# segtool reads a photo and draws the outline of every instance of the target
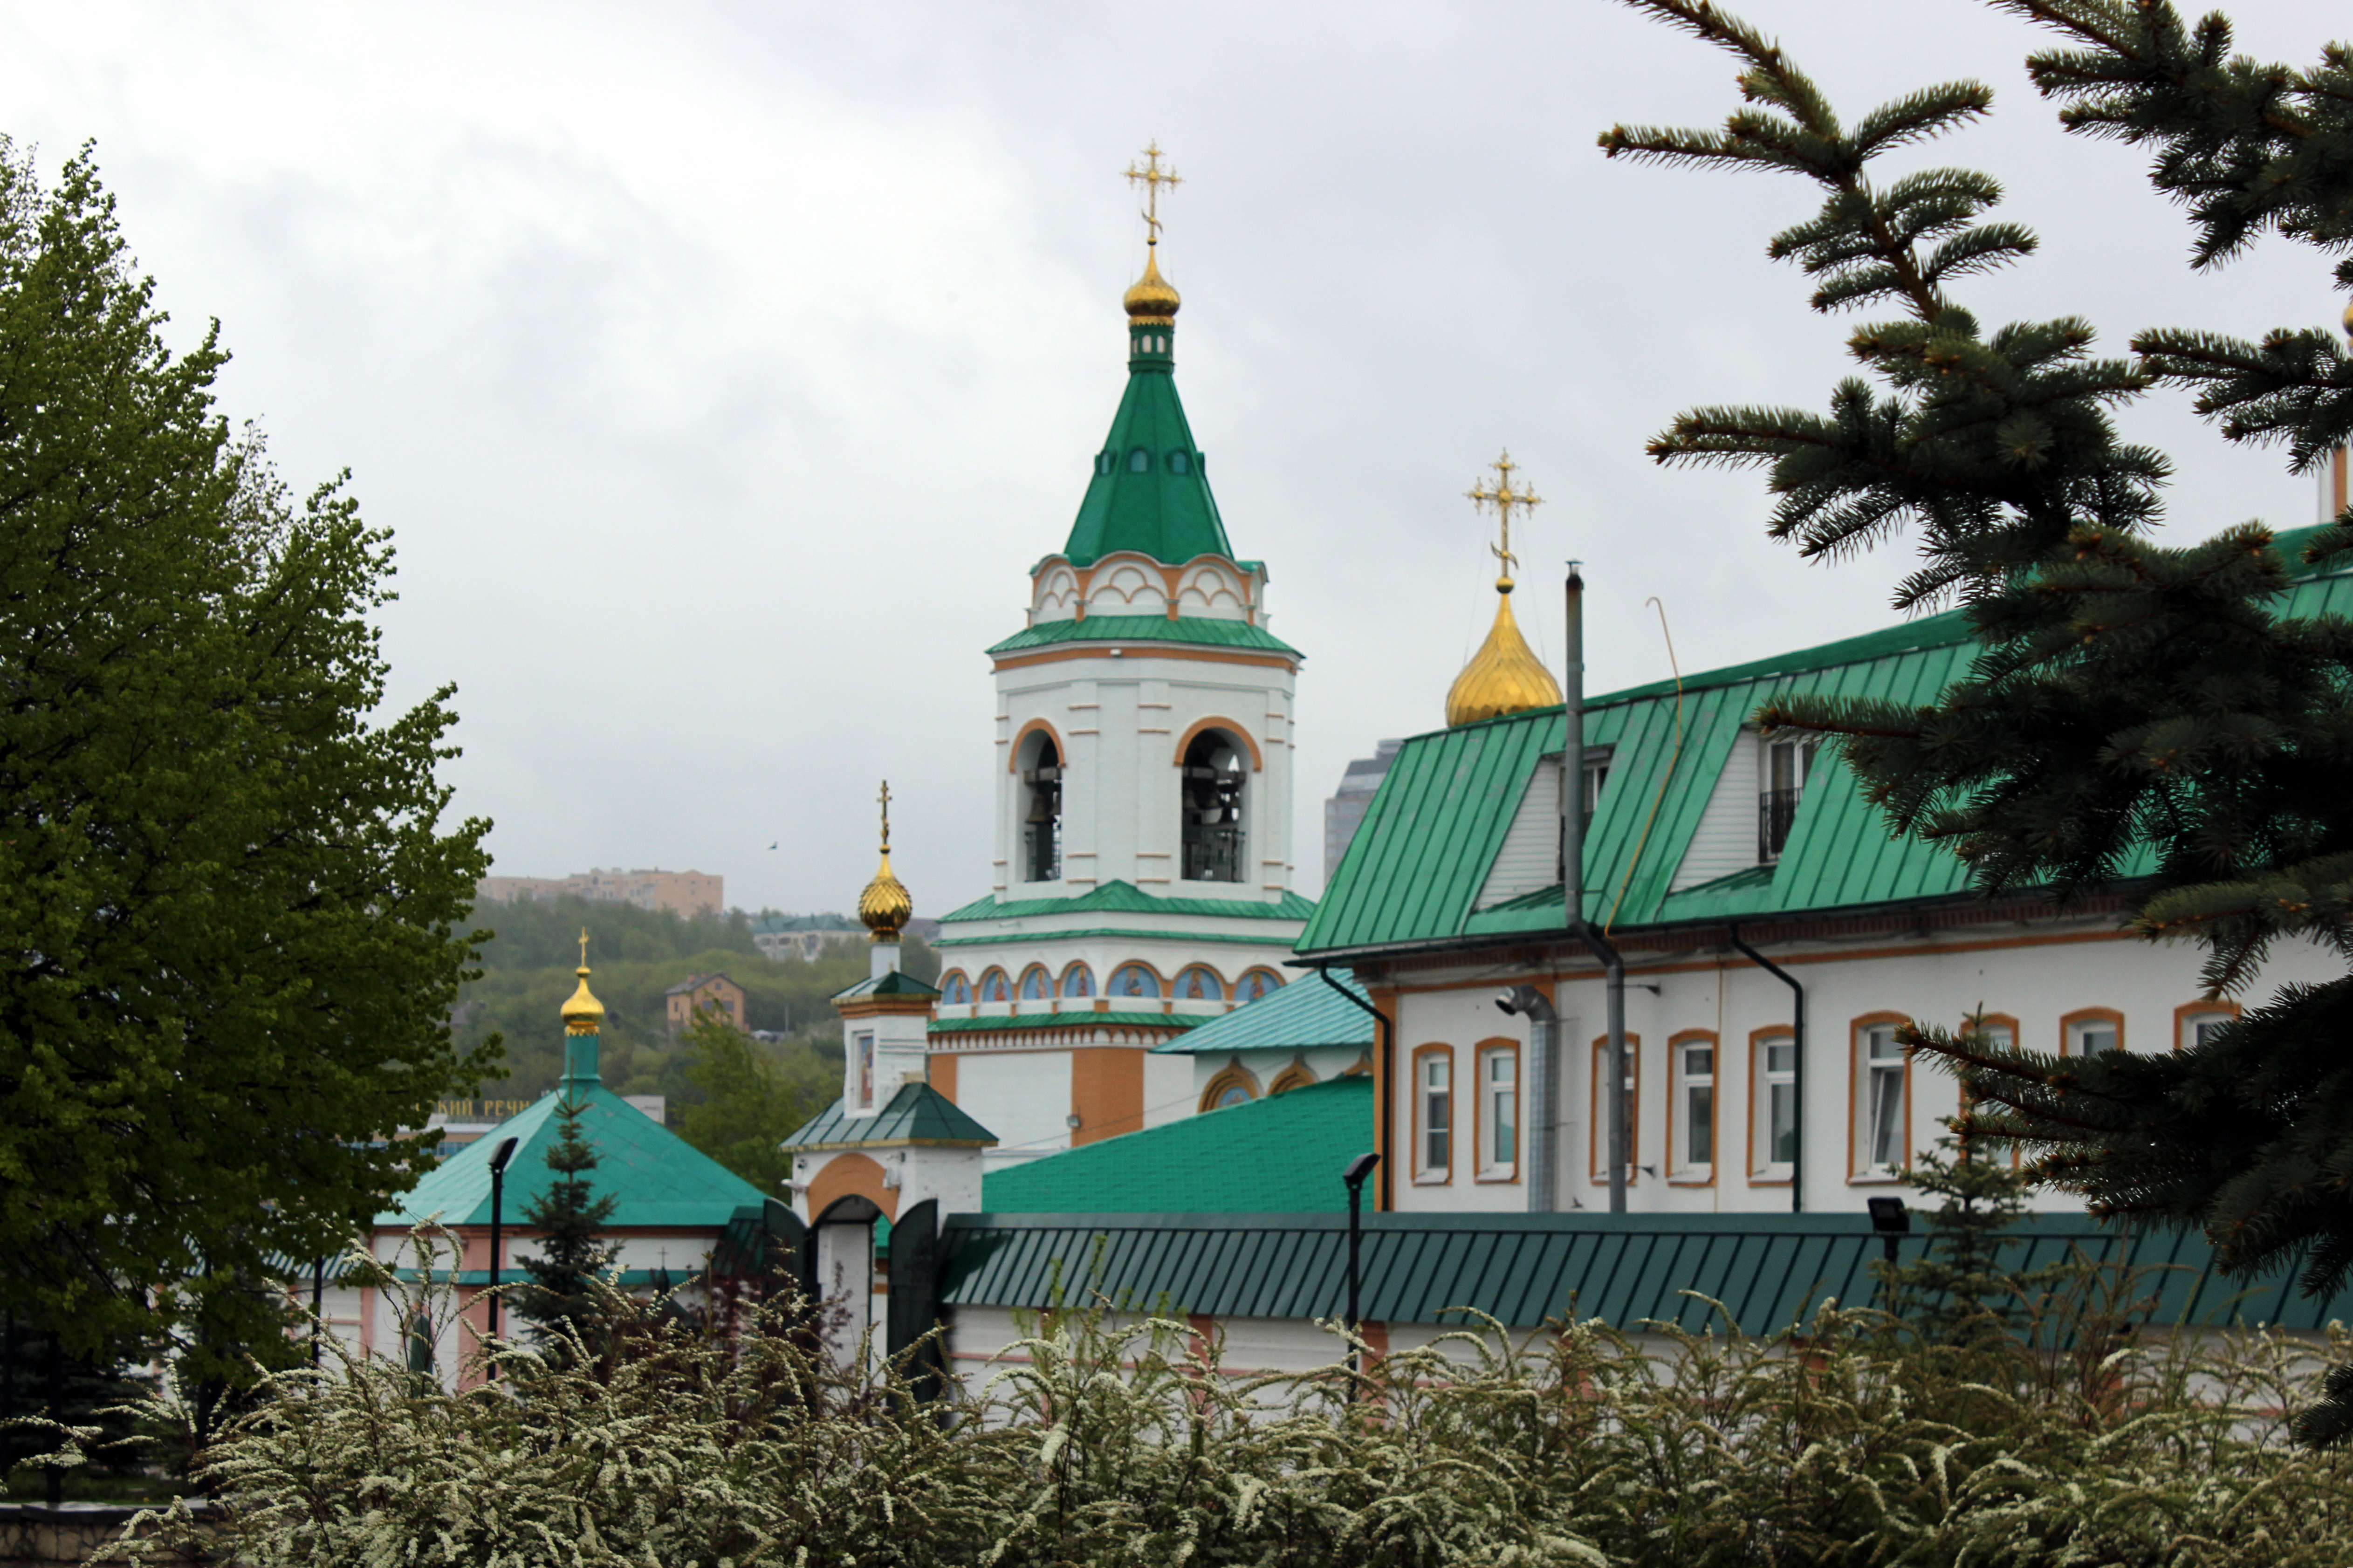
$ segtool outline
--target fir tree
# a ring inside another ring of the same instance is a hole
[[[557,1109],[561,1135],[543,1158],[557,1178],[524,1212],[525,1224],[537,1234],[537,1255],[521,1258],[528,1279],[514,1296],[514,1310],[532,1324],[532,1338],[544,1349],[555,1350],[569,1339],[590,1340],[599,1313],[595,1285],[611,1263],[616,1250],[600,1237],[599,1228],[609,1217],[617,1201],[610,1195],[594,1197],[585,1173],[597,1165],[596,1154],[579,1131],[585,1103],[568,1100]]]
[[[2282,328],[2252,343],[2198,331],[2144,331],[2130,359],[2094,358],[2090,325],[2073,316],[1984,329],[1955,292],[1973,274],[2026,258],[2033,236],[1989,216],[2000,189],[1988,175],[1947,167],[1874,178],[1881,159],[1987,114],[1991,93],[1969,81],[1917,90],[1847,124],[1778,45],[1703,0],[1629,0],[1736,57],[1746,106],[1716,132],[1617,127],[1599,139],[1610,156],[1710,167],[1780,170],[1819,185],[1823,206],[1769,247],[1815,279],[1814,309],[1888,311],[1849,340],[1863,374],[1838,384],[1826,412],[1720,406],[1685,413],[1651,447],[1659,461],[1764,466],[1778,500],[1772,532],[1829,560],[1910,531],[1922,555],[1897,604],[1962,603],[1983,645],[1970,674],[1926,707],[1810,698],[1767,704],[1763,725],[1828,737],[1894,828],[1950,847],[1983,894],[2041,887],[2063,903],[2116,884],[2146,852],[2155,870],[2130,889],[2142,936],[2201,942],[2214,994],[2246,987],[2273,944],[2308,938],[2353,961],[2353,625],[2278,613],[2289,576],[2266,528],[2245,523],[2184,549],[2148,543],[2168,459],[2119,437],[2115,411],[2158,384],[2189,387],[2225,440],[2284,445],[2291,468],[2305,472],[2353,433],[2353,364],[2329,331]],[[2206,1043],[2178,1053],[2061,1059],[1922,1029],[1909,1042],[1970,1075],[1980,1096],[1963,1133],[2028,1140],[2043,1151],[2033,1175],[2087,1195],[2094,1211],[2202,1226],[2226,1266],[2246,1272],[2301,1256],[2307,1289],[2337,1289],[2353,1262],[2353,977],[2284,992]],[[2229,22],[2213,15],[2189,27],[2166,0],[1992,0],[2066,40],[2028,64],[2069,130],[2151,147],[2156,189],[2190,210],[2202,268],[2271,234],[2337,256],[2337,282],[2353,289],[2353,52],[2330,45],[2309,70],[2232,58]],[[2308,1442],[2353,1438],[2353,1371],[2297,1426]],[[2314,564],[2353,552],[2353,516],[2341,516],[2302,551]]]
[[[2014,1229],[2029,1212],[2026,1200],[2031,1179],[2009,1160],[1947,1135],[1919,1155],[1901,1179],[1907,1188],[1943,1201],[1923,1214],[1928,1240],[1923,1256],[1915,1261],[1881,1268],[1894,1296],[1894,1310],[1933,1342],[1967,1348],[1987,1348],[2003,1343],[2025,1322],[2033,1293],[2061,1283],[2071,1272],[2063,1264],[2018,1270],[2008,1267],[2003,1255],[2024,1244]]]

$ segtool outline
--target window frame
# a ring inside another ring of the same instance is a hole
[[[1522,1048],[1519,1042],[1502,1036],[1482,1040],[1473,1048],[1475,1107],[1472,1130],[1473,1183],[1484,1184],[1514,1184],[1520,1180],[1520,1151],[1524,1144]],[[1496,1090],[1489,1071],[1489,1063],[1507,1057],[1511,1062],[1510,1089],[1512,1099],[1513,1158],[1506,1162],[1491,1159],[1496,1122],[1492,1110]]]
[[[2106,1024],[2113,1026],[2116,1041],[2115,1048],[2120,1051],[2127,1048],[2125,1015],[2113,1007],[2094,1006],[2073,1010],[2063,1016],[2059,1023],[2060,1056],[2076,1057],[2087,1054],[2075,1049],[2078,1031],[2085,1025]]]
[[[1786,1042],[1796,1051],[1799,1043],[1793,1024],[1778,1024],[1750,1030],[1748,1037],[1748,1058],[1746,1078],[1747,1184],[1752,1186],[1789,1186],[1794,1180],[1795,1162],[1758,1161],[1757,1155],[1760,1147],[1770,1152],[1771,1129],[1760,1122],[1760,1089],[1769,1090],[1772,1082],[1766,1062],[1765,1051],[1772,1043]],[[1793,1108],[1799,1072],[1793,1061],[1790,1077]],[[1761,1113],[1769,1117],[1769,1092],[1762,1097]],[[1799,1118],[1796,1129],[1802,1137],[1802,1117]]]
[[[1588,1113],[1588,1172],[1592,1184],[1607,1187],[1610,1176],[1605,1162],[1607,1130],[1606,1103],[1602,1096],[1603,1059],[1609,1045],[1607,1033],[1594,1037],[1589,1055]],[[1641,1133],[1642,1094],[1642,1059],[1641,1036],[1630,1030],[1626,1033],[1629,1075],[1632,1080],[1628,1107],[1628,1184],[1630,1189],[1641,1179]]]
[[[1717,1032],[1708,1029],[1686,1029],[1672,1035],[1667,1042],[1670,1082],[1666,1174],[1671,1185],[1713,1186],[1721,1149],[1722,1068],[1723,1055]],[[1710,1092],[1708,1121],[1711,1159],[1704,1165],[1688,1160],[1677,1132],[1687,1131],[1686,1102],[1690,1081],[1683,1061],[1686,1048],[1704,1044],[1711,1052],[1711,1066],[1706,1086]]]
[[[2200,1000],[2177,1006],[2173,1011],[2173,1049],[2178,1052],[2190,1043],[2188,1037],[2189,1025],[2200,1019],[2210,1017],[2227,1017],[2234,1021],[2243,1016],[2243,1008],[2236,1001],[2225,998],[2210,1001]]]
[[[862,1110],[875,1110],[877,1050],[877,1031],[871,1028],[853,1032],[852,1040],[858,1084],[858,1109]]]
[[[1415,1047],[1410,1056],[1409,1148],[1412,1184],[1419,1185],[1448,1185],[1452,1184],[1453,1156],[1456,1150],[1455,1123],[1460,1097],[1455,1067],[1455,1049],[1451,1044],[1430,1043]],[[1428,1135],[1431,1129],[1428,1115],[1430,1096],[1426,1081],[1426,1064],[1442,1059],[1447,1068],[1446,1163],[1433,1166],[1424,1161],[1429,1150]]]
[[[2017,1048],[2022,1038],[2022,1026],[2015,1016],[2001,1013],[1981,1012],[1965,1016],[1960,1025],[1965,1030],[1973,1023],[1982,1028],[2006,1029],[2009,1033],[2011,1048]],[[2009,1160],[2014,1169],[2021,1164],[2021,1152],[2014,1142],[2009,1148]],[[1957,1091],[1960,1097],[1960,1108],[1966,1110],[1970,1105],[1966,1090],[1957,1083]]]
[[[1869,1137],[1862,1121],[1867,1109],[1865,1097],[1867,1032],[1876,1027],[1897,1027],[1911,1023],[1908,1014],[1883,1011],[1860,1016],[1850,1021],[1850,1104],[1849,1109],[1847,1179],[1849,1185],[1889,1185],[1899,1182],[1901,1172],[1909,1170],[1912,1158],[1913,1086],[1911,1052],[1905,1050],[1898,1068],[1901,1103],[1899,1139],[1902,1157],[1892,1174],[1881,1164],[1865,1170],[1857,1161]]]

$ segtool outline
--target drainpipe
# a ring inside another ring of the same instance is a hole
[[[1376,1153],[1382,1156],[1377,1162],[1379,1180],[1378,1202],[1381,1212],[1394,1211],[1392,1170],[1395,1163],[1386,1158],[1390,1145],[1390,1122],[1394,1118],[1397,1091],[1393,1028],[1392,1021],[1366,1000],[1360,999],[1329,973],[1328,964],[1313,965],[1321,979],[1345,999],[1371,1016],[1375,1024],[1378,1058],[1377,1082],[1387,1086],[1388,1100],[1376,1125]]]
[[[1792,1089],[1793,1109],[1793,1141],[1791,1179],[1791,1211],[1803,1213],[1803,1175],[1806,1094],[1806,1005],[1804,987],[1799,981],[1757,952],[1742,939],[1737,923],[1727,927],[1731,944],[1755,963],[1789,986],[1793,995],[1792,1026],[1794,1063]],[[1754,1073],[1757,1068],[1752,1060],[1747,1070]]]
[[[1582,788],[1582,763],[1584,751],[1581,563],[1570,562],[1565,586],[1567,654],[1564,670],[1565,731],[1559,794],[1561,818],[1560,842],[1565,930],[1600,960],[1605,971],[1607,1025],[1610,1067],[1609,1103],[1609,1213],[1626,1213],[1630,1143],[1626,1091],[1627,1062],[1624,1020],[1624,965],[1617,948],[1584,916]]]
[[[1541,991],[1531,984],[1514,985],[1496,999],[1497,1007],[1508,1015],[1525,1016],[1529,1021],[1529,1066],[1526,1082],[1526,1110],[1529,1131],[1525,1152],[1526,1187],[1525,1208],[1531,1214],[1553,1213],[1558,1210],[1558,1163],[1557,1152],[1561,1044],[1557,1013]],[[1482,1092],[1483,1086],[1473,1083],[1472,1094]]]

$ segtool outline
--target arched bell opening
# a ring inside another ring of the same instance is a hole
[[[1062,765],[1055,738],[1041,731],[1034,732],[1025,741],[1017,771],[1021,783],[1023,809],[1020,850],[1021,880],[1031,882],[1053,881],[1060,878],[1062,823]]]
[[[1244,810],[1250,756],[1230,734],[1212,728],[1194,736],[1187,746],[1180,770],[1182,795],[1180,834],[1181,878],[1194,881],[1238,883],[1244,879]]]

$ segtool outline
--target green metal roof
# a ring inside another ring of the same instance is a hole
[[[1372,1080],[1360,1077],[1329,1080],[1062,1152],[984,1176],[983,1208],[990,1215],[1039,1212],[1063,1215],[1147,1209],[1178,1195],[1196,1213],[1256,1213],[1273,1205],[1310,1213],[1344,1211],[1346,1198],[1339,1173],[1370,1145],[1372,1118]]]
[[[1879,1288],[1868,1270],[1883,1247],[1864,1215],[1366,1215],[1362,1225],[1361,1297],[1365,1317],[1386,1322],[1439,1323],[1469,1308],[1523,1329],[1571,1314],[1630,1328],[1648,1321],[1706,1330],[1714,1310],[1684,1291],[1717,1300],[1742,1329],[1767,1333],[1806,1320],[1825,1298],[1865,1305]],[[1098,1289],[1113,1301],[1220,1317],[1336,1317],[1344,1309],[1347,1220],[1332,1213],[1080,1213],[955,1215],[946,1221],[942,1300],[955,1305],[1040,1308]],[[2316,1300],[2296,1291],[2299,1258],[2249,1283],[2218,1276],[2203,1237],[2173,1230],[2138,1235],[2106,1229],[2083,1215],[2036,1215],[2018,1227],[2029,1244],[2004,1253],[2005,1266],[2023,1268],[2064,1259],[2079,1246],[2089,1258],[2152,1270],[2139,1283],[2155,1299],[2151,1322],[2257,1323],[2311,1331],[2353,1313],[2353,1289]],[[1898,1242],[1903,1261],[1921,1257],[1926,1236],[1918,1231]],[[1197,1119],[1211,1123],[1250,1108],[1236,1108]],[[1336,1167],[1324,1179],[1338,1190]]]
[[[1302,658],[1298,651],[1266,631],[1245,621],[1218,618],[1171,618],[1162,616],[1113,616],[1037,623],[987,649],[992,656],[1030,648],[1082,642],[1132,646],[1151,643],[1169,643],[1268,651]]]
[[[1151,1047],[1156,1053],[1203,1055],[1254,1050],[1356,1046],[1369,1047],[1375,1028],[1370,1015],[1311,973],[1232,1011],[1200,1025],[1187,1035]],[[1332,973],[1353,995],[1362,1000],[1366,995],[1344,969]]]
[[[1139,1027],[1190,1029],[1205,1021],[1201,1016],[1138,1011],[1089,1011],[1090,1002],[1068,1011],[933,1020],[927,1029],[933,1035],[960,1033],[1082,1027]]]
[[[596,1151],[598,1165],[586,1175],[594,1194],[616,1198],[607,1227],[723,1227],[743,1208],[757,1214],[765,1194],[597,1082],[571,1079],[475,1141],[459,1148],[375,1219],[378,1226],[408,1226],[437,1217],[444,1225],[485,1225],[490,1222],[491,1156],[504,1137],[520,1140],[505,1175],[502,1216],[507,1225],[520,1226],[524,1212],[555,1180],[544,1159],[562,1133],[558,1111],[565,1097],[582,1104],[581,1134]]]
[[[1018,939],[1026,946],[1097,941],[1181,941],[1187,943],[1237,944],[1262,947],[1280,938],[1259,932],[1240,933],[1104,927],[1088,927],[1066,930],[1024,931]],[[935,950],[975,945],[1004,944],[1008,939],[1000,934],[937,938],[929,944]]]
[[[1073,564],[1084,566],[1115,551],[1138,551],[1164,563],[1180,563],[1203,554],[1233,556],[1175,384],[1172,357],[1164,353],[1133,353],[1128,381],[1062,552]]]
[[[894,969],[879,977],[871,976],[834,994],[829,1000],[838,1003],[872,996],[902,996],[934,998],[940,994],[936,988]]]
[[[1114,879],[1082,895],[1010,900],[1000,903],[987,896],[939,917],[943,924],[981,920],[1097,912],[1149,913],[1279,921],[1305,921],[1314,911],[1315,902],[1287,889],[1278,902],[1242,899],[1175,898],[1149,895],[1130,882]]]
[[[1685,678],[1680,700],[1671,681],[1593,699],[1585,715],[1586,745],[1611,747],[1610,773],[1583,843],[1587,918],[1620,928],[1777,916],[1955,896],[1967,892],[1967,869],[1947,848],[1892,835],[1842,763],[1826,754],[1808,780],[1779,860],[1678,892],[1668,891],[1742,728],[1767,700],[1810,693],[1925,705],[1968,670],[1977,650],[1958,611],[1857,637]],[[1540,756],[1560,751],[1562,708],[1556,706],[1414,737],[1402,745],[1296,948],[1318,955],[1561,929],[1562,897],[1559,887],[1474,909]],[[2353,613],[2353,573],[2306,575],[2290,589],[2280,613],[2293,616]],[[2280,552],[2296,572],[2304,530],[2279,536]]]
[[[784,1141],[779,1147],[786,1151],[823,1151],[912,1142],[930,1145],[993,1146],[998,1142],[995,1135],[926,1083],[903,1083],[883,1108],[871,1116],[845,1116],[842,1100],[838,1099]]]

